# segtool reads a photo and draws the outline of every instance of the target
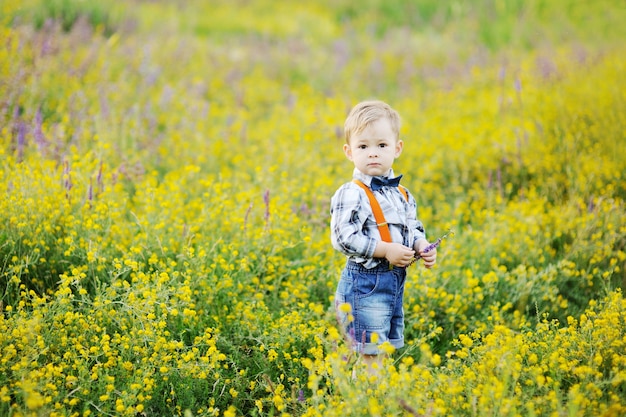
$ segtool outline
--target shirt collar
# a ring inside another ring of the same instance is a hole
[[[371,187],[371,182],[374,177],[363,173],[357,168],[354,168],[353,175],[353,179],[357,179],[359,180],[369,187]],[[378,177],[385,178],[392,178],[395,176],[392,168],[390,168],[388,172],[384,175]]]

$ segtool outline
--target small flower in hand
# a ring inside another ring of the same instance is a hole
[[[434,242],[430,244],[424,248],[419,252],[416,255],[409,265],[410,266],[411,265],[416,261],[422,258],[422,254],[425,254],[432,251],[432,250],[437,248],[441,243],[444,238],[453,233],[450,229],[449,231],[440,237]]]

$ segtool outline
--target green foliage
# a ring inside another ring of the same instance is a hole
[[[561,0],[553,1],[537,0],[527,1],[515,0],[439,1],[433,0],[411,1],[394,0],[390,1],[370,0],[357,3],[342,0],[332,3],[332,7],[335,11],[338,21],[343,22],[348,21],[361,29],[367,28],[372,29],[380,36],[399,28],[408,28],[417,32],[438,32],[442,34],[453,34],[458,43],[475,42],[495,51],[511,48],[528,49],[549,42],[597,40],[610,38],[617,39],[625,33],[617,22],[615,13],[619,7],[606,0],[602,0],[593,4],[572,0]]]
[[[95,2],[83,0],[27,0],[24,4],[22,9],[17,12],[17,15],[32,22],[34,26],[37,30],[41,30],[50,22],[57,23],[65,33],[72,30],[82,18],[90,27],[97,29],[106,36],[109,36],[119,29],[120,22],[119,15],[120,6],[112,3]]]

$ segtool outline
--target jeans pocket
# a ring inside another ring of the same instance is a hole
[[[355,284],[356,296],[361,299],[366,298],[372,295],[376,290],[379,284],[380,278],[380,274],[376,273],[360,273],[355,279]]]

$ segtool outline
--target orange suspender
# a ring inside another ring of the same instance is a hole
[[[408,203],[408,194],[406,188],[402,187],[404,186],[399,186],[398,188],[401,193],[402,193],[405,198],[405,199]]]
[[[388,225],[385,218],[382,210],[379,203],[370,188],[365,185],[364,183],[357,179],[354,179],[353,182],[361,187],[365,192],[368,197],[373,213],[376,222],[379,229],[380,234],[383,241],[391,243],[392,241]],[[399,185],[398,189],[404,196],[408,202],[408,196],[407,192],[405,188]]]

